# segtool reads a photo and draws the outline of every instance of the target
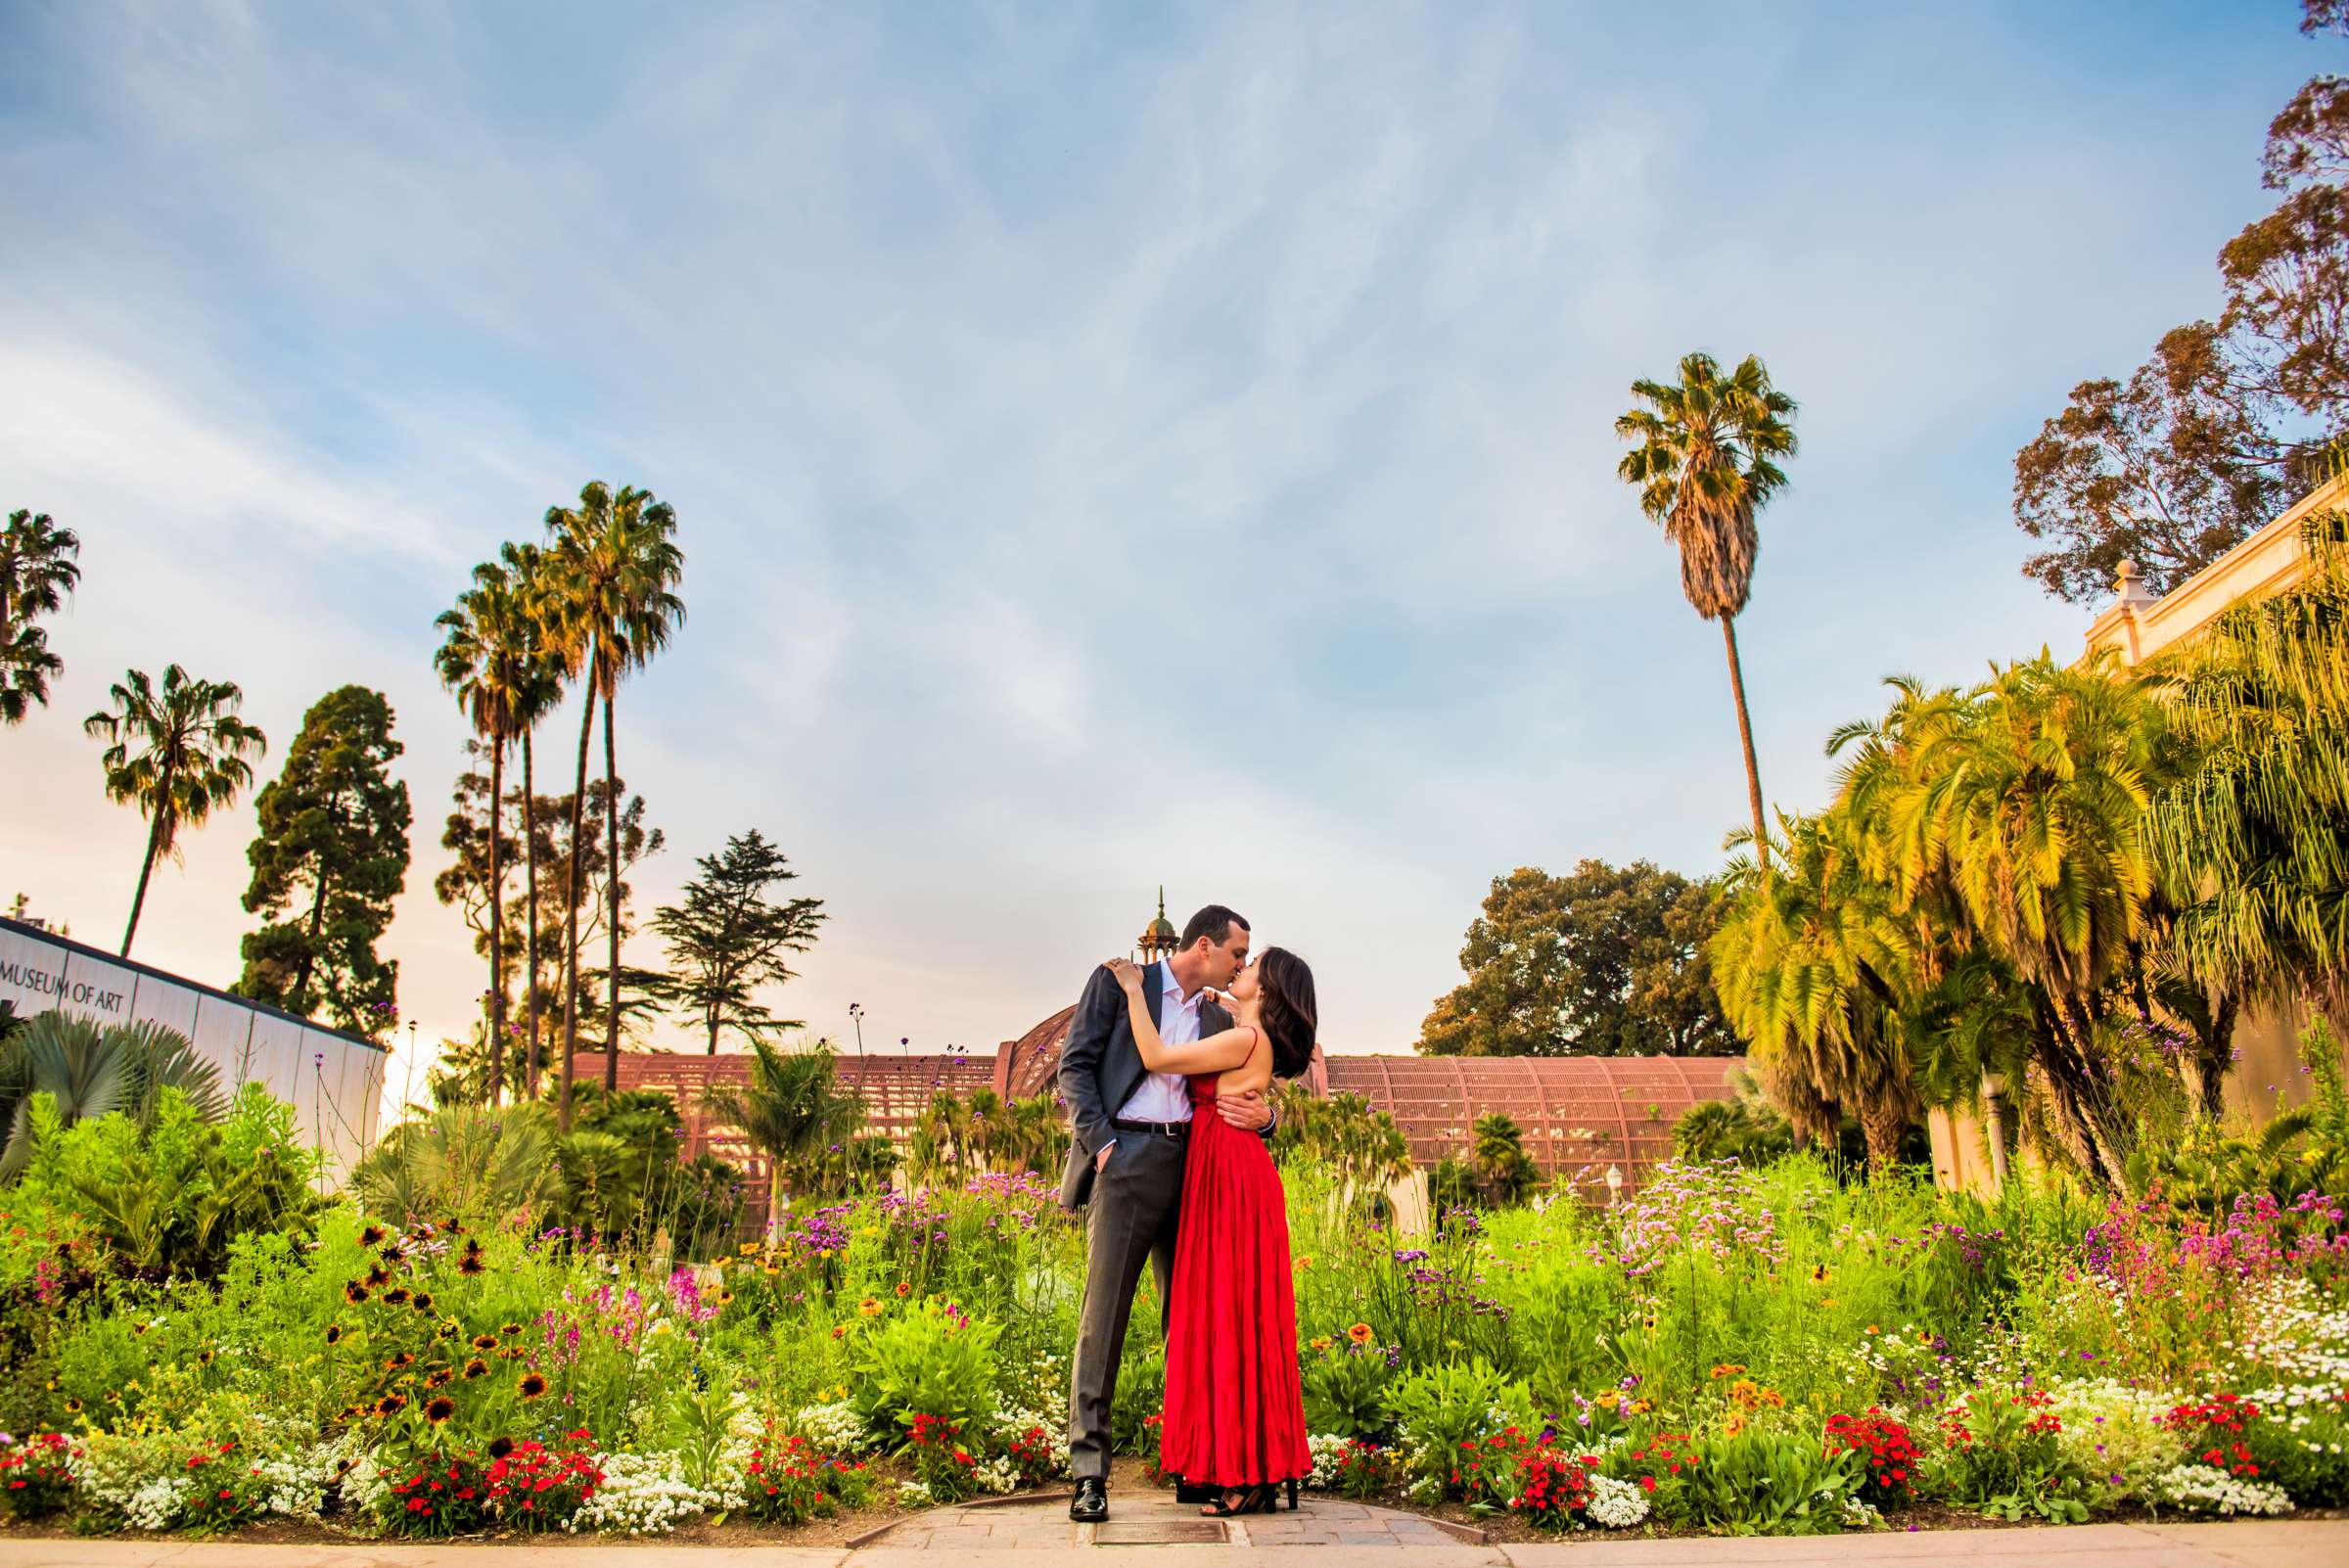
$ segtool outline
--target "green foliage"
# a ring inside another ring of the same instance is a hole
[[[1760,1167],[1790,1155],[1794,1149],[1793,1128],[1766,1104],[1758,1105],[1742,1098],[1700,1101],[1684,1111],[1674,1127],[1674,1148],[1677,1159],[1702,1163],[1729,1157],[1748,1167]]]
[[[851,1402],[872,1430],[910,1434],[917,1416],[929,1416],[973,1431],[993,1411],[995,1402],[992,1354],[1002,1331],[998,1325],[964,1314],[947,1302],[922,1301],[908,1310],[887,1310],[864,1331],[854,1367],[858,1379],[852,1387]]]
[[[38,618],[55,613],[79,582],[79,540],[73,530],[57,528],[50,515],[21,508],[10,513],[0,534],[0,722],[21,723],[33,706],[47,706],[49,678],[63,670],[63,661],[47,647],[45,628],[34,623]]]
[[[555,1136],[549,1116],[534,1106],[488,1107],[461,1105],[443,1108],[423,1119],[400,1123],[387,1131],[352,1174],[351,1186],[368,1211],[406,1224],[444,1215],[500,1219],[525,1208],[547,1209],[563,1194],[563,1181],[554,1162]]]
[[[410,811],[406,783],[391,776],[390,767],[405,749],[392,736],[392,712],[382,693],[348,684],[329,693],[308,711],[278,780],[261,790],[257,802],[258,833],[247,852],[253,870],[243,907],[265,918],[260,929],[244,938],[238,993],[360,1034],[381,1035],[393,1020],[397,963],[376,954],[408,870]]]
[[[0,1180],[22,1173],[33,1156],[35,1141],[29,1108],[32,1095],[47,1095],[61,1128],[119,1110],[141,1129],[154,1124],[164,1088],[176,1090],[199,1117],[216,1120],[225,1112],[215,1066],[198,1054],[185,1036],[149,1022],[106,1026],[54,1011],[37,1015],[0,1037],[0,1119],[5,1119],[7,1137],[0,1149]]]
[[[1273,1096],[1277,1120],[1270,1147],[1276,1160],[1285,1166],[1306,1163],[1327,1174],[1347,1194],[1382,1186],[1408,1175],[1412,1167],[1406,1140],[1389,1113],[1372,1110],[1361,1096],[1344,1090],[1324,1097],[1313,1094],[1309,1084],[1294,1083],[1276,1086]]]
[[[1459,956],[1467,980],[1437,1003],[1424,1025],[1418,1049],[1434,1055],[1702,1055],[1733,1050],[1736,1044],[1713,997],[1704,946],[1718,917],[1716,890],[1641,860],[1620,868],[1588,858],[1568,877],[1524,867],[1496,879]]]
[[[1807,1535],[1839,1531],[1847,1522],[1845,1503],[1859,1495],[1865,1469],[1857,1453],[1828,1453],[1818,1431],[1808,1423],[1759,1421],[1735,1435],[1714,1436],[1693,1447],[1694,1464],[1687,1469],[1684,1502],[1694,1523],[1736,1534]]]
[[[1163,1341],[1154,1333],[1145,1333],[1138,1319],[1129,1332],[1111,1405],[1111,1447],[1115,1453],[1157,1455],[1160,1424],[1163,1417],[1166,1364]]]
[[[209,1276],[221,1268],[233,1238],[253,1229],[284,1229],[301,1221],[318,1205],[309,1185],[318,1176],[320,1158],[299,1136],[291,1107],[275,1100],[258,1084],[246,1084],[221,1125],[211,1126],[173,1086],[161,1088],[153,1121],[145,1126],[120,1111],[65,1127],[45,1093],[30,1101],[34,1152],[21,1187],[24,1200],[84,1216],[125,1268],[146,1277]]]
[[[1301,1362],[1304,1408],[1309,1432],[1352,1438],[1373,1438],[1387,1430],[1390,1421],[1388,1399],[1393,1370],[1383,1349],[1341,1343],[1307,1352]]]
[[[1533,1400],[1527,1384],[1480,1357],[1462,1363],[1418,1367],[1396,1378],[1387,1395],[1387,1407],[1411,1471],[1417,1477],[1445,1487],[1450,1495],[1458,1496],[1459,1482],[1452,1476],[1462,1447],[1509,1427],[1536,1428]]]
[[[714,1086],[705,1091],[707,1108],[739,1130],[750,1144],[769,1160],[771,1209],[780,1211],[782,1194],[792,1185],[822,1190],[830,1145],[851,1143],[862,1121],[862,1101],[838,1087],[834,1051],[820,1041],[806,1052],[787,1053],[756,1035],[750,1040],[752,1058],[746,1082],[739,1087]]]
[[[908,1145],[908,1166],[916,1179],[964,1181],[979,1174],[1058,1173],[1070,1142],[1065,1119],[1049,1091],[1006,1103],[990,1088],[981,1086],[964,1096],[943,1089],[936,1091],[916,1121]],[[837,1193],[852,1190],[848,1185],[830,1184],[824,1190]]]
[[[1520,1203],[1540,1184],[1540,1172],[1523,1148],[1522,1131],[1510,1117],[1497,1111],[1479,1117],[1474,1125],[1468,1164],[1482,1207],[1505,1207]]]

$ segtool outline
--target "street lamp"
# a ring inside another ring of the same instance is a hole
[[[1610,1208],[1616,1208],[1624,1178],[1620,1168],[1611,1164],[1604,1172],[1603,1178],[1610,1194]]]

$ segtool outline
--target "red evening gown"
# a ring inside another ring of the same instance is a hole
[[[1293,1279],[1283,1188],[1264,1138],[1226,1125],[1216,1113],[1217,1075],[1198,1075],[1187,1080],[1193,1109],[1173,1279],[1161,1463],[1165,1470],[1192,1483],[1234,1488],[1306,1476],[1312,1468],[1302,1405]]]

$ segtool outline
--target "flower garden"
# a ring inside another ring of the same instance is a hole
[[[250,1087],[213,1126],[176,1114],[168,1087],[150,1141],[183,1135],[217,1156],[213,1172],[165,1194],[92,1163],[126,1137],[124,1112],[44,1131],[25,1172],[0,1191],[0,1508],[22,1527],[214,1533],[272,1519],[363,1536],[419,1537],[556,1531],[656,1536],[694,1521],[786,1525],[1056,1485],[1064,1476],[1066,1359],[1075,1336],[1082,1238],[1036,1176],[981,1176],[944,1189],[798,1206],[763,1238],[675,1257],[660,1232],[608,1244],[533,1210],[452,1207],[400,1220],[313,1195],[267,1223],[218,1233],[239,1173],[273,1165],[310,1189],[285,1109]],[[1732,1160],[1678,1163],[1618,1205],[1569,1182],[1510,1209],[1448,1211],[1430,1235],[1390,1233],[1306,1161],[1287,1170],[1314,1489],[1540,1529],[1805,1533],[1931,1525],[1958,1514],[2055,1524],[2122,1514],[2270,1514],[2349,1504],[2349,1241],[2337,1193],[2256,1191],[2205,1209],[2151,1195],[2106,1202],[2050,1182],[1985,1203],[1900,1174],[1867,1179],[1805,1154],[1752,1170]],[[1146,1290],[1115,1405],[1121,1449],[1147,1452],[1162,1373]],[[160,1223],[180,1267],[138,1241]]]

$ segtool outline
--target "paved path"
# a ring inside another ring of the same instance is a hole
[[[1853,1535],[1811,1539],[1682,1539],[1652,1541],[1592,1536],[1531,1545],[1480,1545],[1454,1540],[1400,1539],[1387,1550],[1351,1543],[1318,1553],[1253,1540],[1221,1545],[1091,1545],[1082,1550],[1087,1568],[1304,1568],[1307,1564],[1353,1565],[1366,1557],[1401,1568],[1852,1568],[1901,1563],[1936,1568],[2338,1568],[2349,1561],[2349,1521],[2280,1521],[2167,1525],[2123,1525]],[[998,1546],[992,1520],[985,1540],[940,1542],[935,1529],[922,1545],[892,1545],[887,1538],[859,1549],[763,1546],[689,1547],[656,1540],[632,1545],[561,1541],[538,1545],[260,1545],[161,1540],[13,1540],[0,1534],[0,1568],[644,1568],[679,1562],[697,1568],[939,1568],[941,1547],[999,1568],[1063,1568],[1072,1545],[1014,1544],[1036,1520],[1015,1520]]]

